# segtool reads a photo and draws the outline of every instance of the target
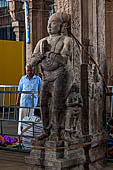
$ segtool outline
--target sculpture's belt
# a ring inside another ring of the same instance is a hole
[[[53,71],[44,71],[44,80],[50,81],[54,81],[56,79],[60,76],[64,74],[65,72],[65,68],[63,66],[59,66],[61,67],[57,67],[59,68]]]

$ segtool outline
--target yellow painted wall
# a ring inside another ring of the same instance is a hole
[[[18,85],[20,79],[23,74],[24,76],[24,42],[20,42],[4,40],[0,40],[0,84],[3,85]]]

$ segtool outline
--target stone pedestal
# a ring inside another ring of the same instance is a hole
[[[79,170],[77,169],[81,170],[85,169],[83,168],[85,160],[84,148],[69,149],[70,144],[71,145],[73,145],[76,143],[73,141],[69,142],[59,141],[36,141],[34,146],[35,147],[35,145],[41,147],[37,149],[35,148],[33,149],[30,154],[30,157],[26,157],[26,162],[28,165],[28,170]],[[46,148],[41,148],[43,146]]]
[[[96,136],[95,138],[92,136],[80,136],[75,138],[77,139],[73,140],[71,140],[65,141],[67,140],[61,141],[50,141],[46,140],[40,141],[35,140],[33,143],[33,148],[31,152],[29,157],[26,157],[25,162],[27,163],[28,169],[26,170],[100,170],[102,169],[104,165],[103,162],[105,154],[105,147],[104,143],[93,143],[94,141],[98,141],[98,142],[102,140],[102,136],[104,136],[104,133],[101,137],[101,135]],[[90,142],[91,142],[91,144],[87,144]]]

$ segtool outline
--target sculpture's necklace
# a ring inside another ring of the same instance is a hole
[[[53,36],[55,37],[50,37],[48,40],[48,42],[51,46],[51,53],[48,54],[45,60],[46,64],[47,67],[51,67],[53,64],[55,60],[57,52],[56,54],[57,49],[56,51],[56,46],[62,37],[63,36],[55,36],[57,37]],[[43,62],[43,64],[44,64],[44,63]]]
[[[48,42],[51,46],[51,52],[55,52],[56,50],[56,46],[60,39],[62,38],[60,34],[59,36],[54,37],[56,36],[51,37],[53,36],[49,37]]]

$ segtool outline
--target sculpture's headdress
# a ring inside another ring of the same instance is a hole
[[[57,12],[53,14],[49,19],[49,21],[53,20],[54,19],[60,22],[61,22],[62,26],[61,31],[62,34],[66,34],[67,33],[67,29],[69,24],[70,17],[69,14],[68,14],[64,12]]]

